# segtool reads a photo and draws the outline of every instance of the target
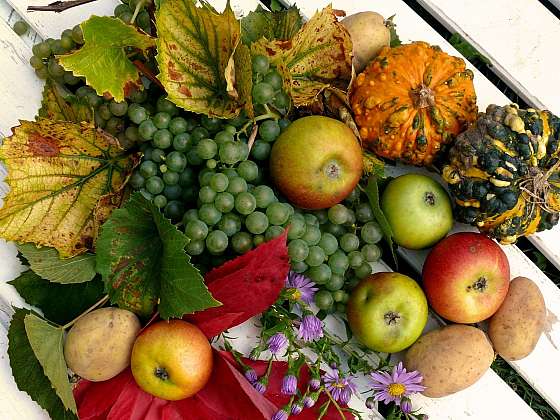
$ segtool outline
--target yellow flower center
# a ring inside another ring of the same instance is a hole
[[[388,388],[388,392],[391,396],[395,397],[399,397],[403,395],[405,393],[406,389],[404,385],[399,383],[391,383]]]
[[[289,291],[290,292],[293,299],[296,300],[300,300],[302,295],[300,291],[296,288],[290,288]]]

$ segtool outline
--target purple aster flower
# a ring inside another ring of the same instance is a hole
[[[318,390],[321,384],[320,379],[318,378],[312,378],[309,382],[309,384],[310,388],[314,391]]]
[[[424,391],[427,387],[420,385],[423,379],[421,375],[418,371],[407,372],[401,363],[394,367],[391,374],[383,371],[371,372],[371,382],[375,400],[384,402],[386,404],[393,402],[400,406],[402,399],[414,393]]]
[[[291,271],[290,271],[286,279],[286,283],[285,287],[292,298],[296,301],[301,301],[307,304],[311,304],[313,301],[315,293],[318,289],[313,281],[301,274]]]
[[[276,333],[268,339],[267,344],[268,348],[271,353],[275,355],[279,353],[285,348],[288,343],[288,341],[284,333]]]
[[[255,389],[261,394],[264,394],[266,391],[267,387],[265,383],[259,380],[252,384]]]
[[[303,410],[303,405],[302,407],[301,403],[296,403],[292,405],[291,410],[291,414],[294,415],[300,414]]]
[[[348,404],[353,393],[356,392],[356,386],[349,377],[345,377],[339,374],[339,370],[335,369],[330,373],[325,373],[323,376],[323,380],[325,384],[326,388],[331,394],[333,399],[343,404]]]
[[[298,334],[297,333],[298,338],[302,339],[307,342],[311,341],[315,341],[323,336],[323,329],[322,331],[323,324],[321,320],[312,314],[309,314],[304,316],[299,327]]]
[[[272,416],[271,420],[287,420],[289,416],[289,414],[283,409],[282,409],[278,411]]]
[[[316,399],[311,396],[305,396],[303,400],[303,406],[306,408],[310,408],[314,406],[316,402]]]
[[[251,368],[247,368],[244,373],[245,378],[251,383],[253,383],[257,381],[258,379],[256,372]]]
[[[406,414],[410,414],[412,411],[412,404],[409,398],[403,398],[400,405],[402,412]]]
[[[296,376],[290,374],[285,376],[284,377],[282,381],[281,392],[281,393],[285,395],[295,395],[297,391],[297,380]]]

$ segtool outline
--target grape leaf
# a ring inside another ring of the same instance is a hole
[[[73,397],[71,386],[68,379],[66,363],[64,357],[63,345],[64,339],[64,329],[54,326],[34,314],[27,314],[24,319],[24,323],[29,342],[37,359],[43,368],[44,372],[51,382],[52,386],[63,403],[65,408],[77,414],[76,404]]]
[[[254,118],[254,110],[252,100],[252,86],[253,88],[252,74],[251,53],[249,48],[245,45],[239,45],[234,54],[236,80],[237,90],[239,97],[246,98],[244,108],[246,115],[250,118]]]
[[[137,313],[142,316],[150,316],[159,300],[158,310],[162,318],[179,317],[189,313],[220,305],[209,292],[200,273],[190,262],[190,258],[183,250],[189,239],[164,217],[155,205],[136,192],[122,208],[114,211],[108,221],[103,225],[97,244],[97,270],[101,274],[112,303]]]
[[[52,282],[65,284],[70,283],[78,283],[87,282],[93,279],[96,275],[95,266],[95,255],[88,253],[70,258],[66,259],[61,259],[58,252],[54,248],[44,247],[39,248],[32,244],[18,244],[18,249],[27,261],[33,271],[43,278]]]
[[[290,74],[291,94],[294,105],[298,107],[311,105],[316,101],[319,94],[326,88],[330,86],[346,89],[351,79],[352,73],[352,44],[349,33],[339,22],[331,6],[327,6],[320,12],[315,14],[290,41],[270,41],[264,38],[252,44],[252,53],[268,55],[271,61],[276,64],[285,63]]]
[[[20,126],[16,127],[13,135],[5,139],[0,148],[0,159],[4,160],[8,173],[5,180],[11,188],[0,211],[0,236],[6,239],[21,242],[32,242],[38,245],[55,247],[63,258],[74,256],[92,248],[96,233],[95,214],[104,210],[97,205],[101,197],[109,193],[123,194],[123,186],[138,160],[138,155],[126,155],[116,139],[97,129],[89,123],[74,123],[40,119],[36,122],[22,121]]]
[[[395,47],[401,45],[402,43],[397,33],[396,29],[396,25],[394,22],[395,15],[393,15],[387,19],[385,23],[388,28],[389,28],[390,34],[390,47]]]
[[[299,31],[303,24],[302,18],[298,8],[296,6],[292,6],[287,9],[279,11],[267,11],[259,5],[256,10],[251,12],[246,16],[241,19],[241,34],[243,43],[248,45],[264,37],[270,40],[276,39],[279,40],[286,40],[290,39]]]
[[[43,93],[42,105],[38,112],[38,116],[52,120],[77,122],[78,123],[83,121],[90,122],[94,122],[93,110],[84,98],[79,98],[66,89],[63,85],[49,78],[46,81]]]
[[[19,390],[25,392],[44,409],[48,412],[52,420],[78,420],[78,417],[70,411],[66,410],[62,402],[52,387],[50,383],[34,353],[26,333],[24,320],[27,315],[34,312],[24,309],[14,308],[15,312],[12,318],[8,332],[8,352],[12,374]]]
[[[110,93],[117,102],[123,101],[127,92],[132,88],[143,88],[138,70],[127,56],[126,47],[133,47],[143,51],[155,46],[155,40],[131,25],[127,25],[117,18],[92,16],[80,25],[83,32],[84,44],[81,48],[70,54],[58,56],[60,64],[67,70],[72,72],[77,76],[85,76],[87,85],[95,89],[99,95]]]
[[[8,283],[13,285],[21,296],[27,303],[35,306],[41,310],[47,319],[62,325],[72,320],[94,304],[103,296],[103,283],[100,278],[95,279],[89,282],[76,284],[62,284],[52,283],[43,279],[31,270],[27,270],[15,279]]]
[[[162,2],[156,14],[156,25],[158,30],[157,47],[158,51],[157,60],[160,70],[158,77],[168,94],[168,99],[186,110],[222,118],[230,118],[236,116],[248,98],[242,97],[236,89],[231,89],[235,76],[235,72],[239,71],[239,66],[233,63],[235,51],[240,41],[240,25],[228,3],[223,13],[219,14],[207,7],[197,7],[193,0]],[[228,90],[228,80],[230,85]]]
[[[470,61],[473,61],[477,59],[486,64],[492,66],[491,61],[487,57],[482,54],[474,47],[464,38],[458,33],[454,33],[449,39],[449,43],[454,46],[457,51],[467,59]]]

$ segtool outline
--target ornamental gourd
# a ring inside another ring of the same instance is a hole
[[[444,53],[438,46],[431,46],[423,41],[391,48],[385,47],[356,79],[351,89],[350,100],[354,115],[364,146],[383,157],[391,159],[399,159],[414,165],[429,165],[444,145],[448,144],[475,119],[477,114],[476,97],[473,85],[473,72],[466,68],[463,60]]]
[[[472,224],[504,244],[514,243],[518,237],[551,228],[557,223],[560,209],[560,162],[559,157],[560,119],[548,111],[530,109],[522,110],[514,104],[502,107],[490,104],[485,113],[480,113],[476,124],[459,136],[449,152],[448,162],[443,168],[443,177],[448,183],[456,204],[456,218],[460,221]]]

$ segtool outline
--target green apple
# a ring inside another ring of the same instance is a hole
[[[369,348],[378,352],[393,353],[403,350],[413,344],[421,334],[427,322],[428,312],[427,300],[420,286],[412,279],[405,275],[393,272],[381,272],[366,277],[354,288],[348,302],[347,309],[347,316],[350,327],[357,339]]]
[[[430,177],[424,175],[411,173],[397,177],[389,182],[381,197],[381,207],[392,229],[395,242],[399,245],[409,249],[421,249],[432,246],[448,234],[453,225],[453,218],[451,201],[447,193],[441,185]]]

